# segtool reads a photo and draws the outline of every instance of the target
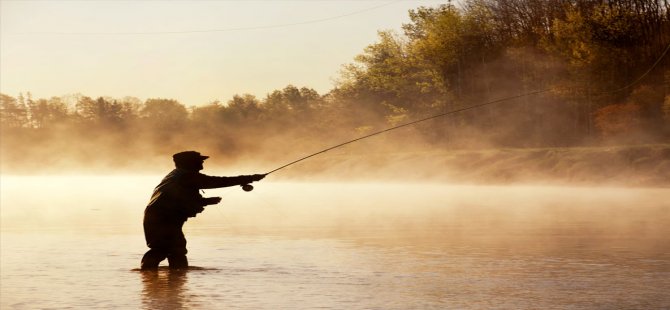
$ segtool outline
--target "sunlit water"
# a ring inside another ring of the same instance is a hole
[[[2,233],[0,247],[0,309],[181,309],[670,309],[670,189],[576,188],[527,186],[460,186],[440,184],[360,183],[274,183],[270,180],[259,183],[249,194],[238,188],[208,190],[206,196],[223,196],[223,204],[212,206],[186,224],[190,263],[198,267],[187,271],[140,272],[136,270],[145,248],[141,227],[142,211],[151,191],[161,177],[90,177],[3,177],[0,181]]]

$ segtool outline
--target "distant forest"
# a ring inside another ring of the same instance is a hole
[[[400,151],[427,150],[437,147],[451,149],[500,147],[563,147],[610,144],[667,143],[670,138],[670,3],[666,0],[468,0],[457,6],[452,4],[409,10],[411,22],[402,26],[403,32],[379,31],[378,41],[370,45],[349,64],[344,66],[333,89],[322,95],[308,87],[287,86],[260,99],[248,94],[237,95],[226,102],[213,102],[192,107],[171,99],[153,98],[143,101],[136,98],[91,98],[81,94],[47,98],[33,98],[29,92],[12,96],[0,93],[2,169],[45,165],[59,166],[69,160],[85,163],[118,166],[136,159],[147,159],[193,148],[232,161],[242,159],[271,159],[281,162],[366,134],[417,119],[495,100],[542,90],[547,91],[432,120],[380,138],[366,147]]]

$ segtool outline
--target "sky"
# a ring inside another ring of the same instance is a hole
[[[236,94],[251,94],[261,99],[271,92],[290,85],[313,88],[322,95],[332,89],[343,65],[353,62],[356,55],[363,53],[365,47],[378,41],[378,30],[394,30],[401,34],[401,24],[410,22],[408,11],[423,6],[437,6],[448,1],[278,1],[89,1],[77,0],[23,1],[1,0],[0,5],[0,92],[15,97],[20,93],[30,92],[34,98],[46,98],[80,93],[93,98],[104,96],[115,98],[130,96],[145,100],[149,98],[173,98],[188,106],[203,105],[217,100],[225,103]]]

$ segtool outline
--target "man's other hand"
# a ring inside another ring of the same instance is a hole
[[[204,199],[207,205],[212,205],[217,204],[223,199],[220,197],[209,197]]]

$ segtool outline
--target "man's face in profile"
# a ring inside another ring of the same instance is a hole
[[[203,170],[204,168],[204,160],[199,160],[195,163],[195,167],[197,171]]]

